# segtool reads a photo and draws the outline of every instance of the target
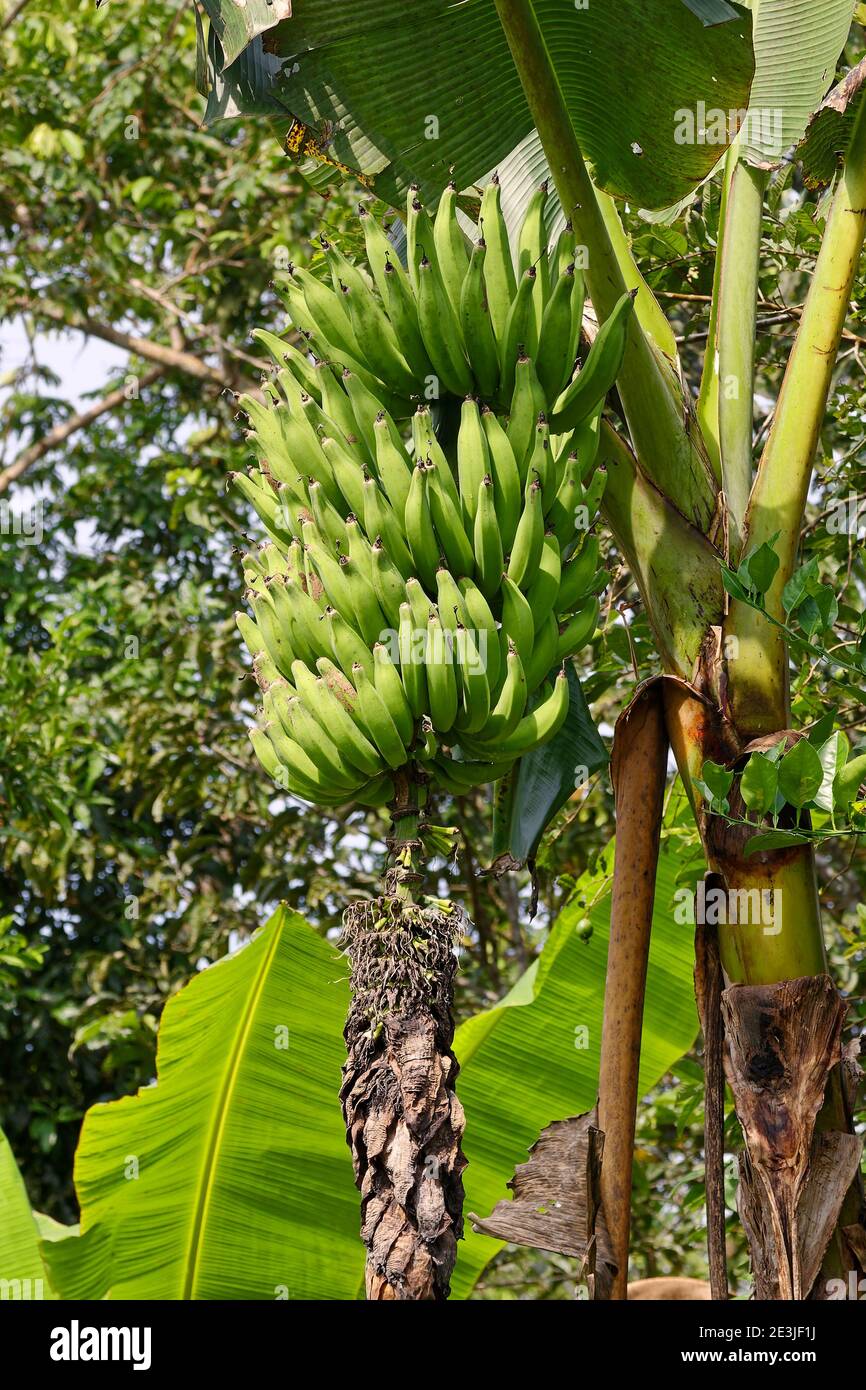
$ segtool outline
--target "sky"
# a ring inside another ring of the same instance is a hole
[[[37,360],[56,373],[62,381],[57,393],[77,405],[84,404],[87,392],[98,391],[127,360],[128,354],[123,350],[94,338],[87,338],[83,334],[58,332],[38,334],[36,341]],[[0,373],[6,373],[27,361],[29,346],[22,319],[19,317],[0,323]]]

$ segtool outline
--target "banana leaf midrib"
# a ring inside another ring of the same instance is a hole
[[[282,939],[285,917],[281,914],[279,929],[274,935],[260,964],[254,989],[237,1027],[236,1039],[225,1065],[218,1093],[221,1097],[216,1107],[205,1148],[199,1183],[196,1190],[195,1207],[184,1265],[184,1282],[180,1298],[185,1301],[193,1301],[207,1219],[219,1166],[219,1155],[231,1106],[248,1040],[269,975],[271,966]]]

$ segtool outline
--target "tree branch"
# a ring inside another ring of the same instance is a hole
[[[186,311],[174,304],[168,296],[137,278],[131,278],[128,283],[130,287],[181,321],[189,325],[197,332],[204,333],[218,350],[263,372],[268,370],[268,364],[232,346],[217,333],[205,325],[201,325]]]
[[[0,472],[0,493],[6,491],[11,483],[18,478],[44,455],[60,445],[74,433],[87,427],[97,419],[120,405],[126,397],[127,388],[123,386],[114,390],[85,410],[70,417],[20,453],[13,463]],[[156,367],[138,378],[138,388],[150,385],[165,375],[164,367]]]
[[[29,0],[15,0],[10,9],[0,20],[0,30],[6,30],[14,23],[29,2]]]
[[[199,380],[208,382],[222,388],[228,386],[235,389],[239,383],[236,377],[228,378],[223,371],[206,363],[191,353],[174,349],[146,338],[137,337],[90,318],[70,318],[60,307],[49,303],[20,298],[14,301],[16,306],[37,316],[43,316],[68,329],[101,339],[141,357],[159,364],[165,369],[178,370]]]

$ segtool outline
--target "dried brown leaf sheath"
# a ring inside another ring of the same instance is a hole
[[[626,1299],[632,1168],[643,1009],[665,781],[667,746],[661,682],[652,682],[643,687],[617,722],[612,759],[612,776],[615,790],[617,834],[599,1083],[599,1121],[605,1135],[605,1151],[601,1179],[601,1193],[616,1272],[611,1291],[612,1298]]]
[[[370,1301],[447,1299],[462,1223],[464,1157],[460,1148],[465,1118],[454,1088],[458,1067],[453,1051],[452,992],[456,960],[452,949],[461,918],[456,909],[448,912],[386,897],[351,905],[344,917],[344,943],[352,965],[353,1000],[345,1031],[348,1054],[341,1093],[348,1140],[362,1202],[362,1236],[367,1249],[366,1288]]]
[[[728,1075],[748,1150],[741,1163],[741,1214],[751,1245],[758,1297],[800,1300],[808,1296],[857,1164],[860,1141],[836,1132],[815,1137],[815,1121],[824,1096],[829,1072],[840,1061],[845,1006],[828,976],[809,976],[775,985],[729,987],[721,997],[729,1048]]]

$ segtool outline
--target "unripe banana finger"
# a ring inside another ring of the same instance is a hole
[[[484,268],[484,275],[492,324],[499,346],[504,342],[509,312],[517,292],[516,281],[507,228],[501,208],[501,194],[498,175],[494,174],[492,181],[485,188],[482,197],[479,220],[479,228],[487,246]]]
[[[396,769],[404,765],[408,759],[408,754],[392,717],[370,677],[366,674],[362,665],[358,662],[352,669],[352,678],[358,697],[357,714],[367,735],[374,743],[390,767]]]
[[[599,612],[599,603],[597,597],[591,596],[578,612],[561,627],[557,651],[557,659],[563,660],[579,651],[593,635],[597,624]]]
[[[524,666],[527,688],[530,695],[547,679],[554,667],[562,664],[558,657],[559,629],[555,616],[551,613],[536,627],[536,635],[531,656]]]
[[[435,730],[445,734],[453,725],[458,711],[458,692],[453,660],[453,638],[450,632],[445,632],[438,616],[431,612],[427,626],[427,647],[425,655],[425,666],[431,719]]]
[[[413,715],[406,692],[397,669],[386,646],[382,642],[373,646],[374,670],[374,685],[389,713],[404,745],[409,746],[413,743],[415,735]]]

